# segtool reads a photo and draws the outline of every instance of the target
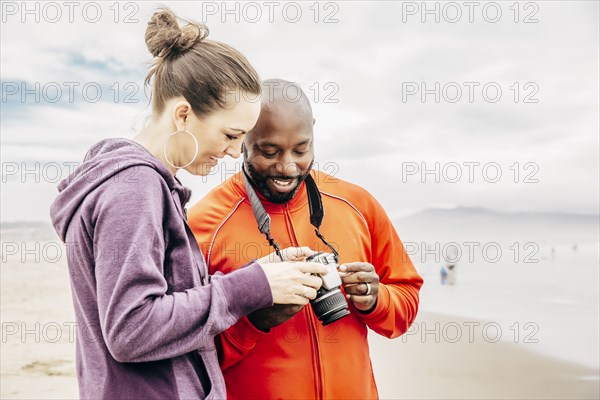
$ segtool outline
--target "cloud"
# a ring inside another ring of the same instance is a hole
[[[223,11],[221,2],[174,2],[169,5],[179,15],[208,22],[211,38],[229,43],[244,53],[264,78],[278,77],[299,82],[313,103],[318,161],[338,164],[340,177],[369,188],[393,215],[435,204],[462,204],[510,211],[527,210],[598,212],[598,142],[599,76],[598,4],[594,2],[539,2],[535,23],[522,23],[532,10],[521,8],[517,24],[509,3],[499,3],[503,13],[500,22],[488,23],[482,16],[481,6],[475,10],[473,23],[467,22],[467,9],[462,5],[462,19],[456,23],[447,22],[441,10],[439,24],[433,15],[407,14],[407,2],[352,3],[340,2],[325,9],[325,3],[318,3],[318,16],[312,3],[299,3],[303,17],[295,24],[283,17],[284,4],[279,2],[269,23],[266,3],[258,2],[263,18],[250,23],[247,3],[229,3],[230,14]],[[156,4],[131,2],[118,4],[118,18],[110,3],[100,3],[103,17],[96,23],[88,23],[77,8],[72,24],[64,18],[58,23],[22,21],[21,15],[8,15],[1,28],[3,97],[10,83],[25,83],[27,88],[55,83],[65,90],[65,82],[77,82],[75,101],[49,102],[47,96],[33,102],[31,93],[24,103],[19,93],[2,102],[2,160],[20,162],[81,160],[86,149],[97,140],[113,136],[133,136],[132,125],[139,125],[147,106],[142,84],[150,58],[144,43],[145,26]],[[469,161],[500,164],[505,177],[510,176],[514,164],[532,162],[539,166],[539,183],[530,185],[505,180],[494,185],[483,180],[461,183],[403,180],[402,163],[464,163]],[[16,195],[3,195],[3,216],[28,214]],[[102,89],[102,98],[94,104],[80,90],[91,82]],[[202,194],[209,185],[189,176],[186,180]],[[495,87],[501,87],[502,95],[498,102],[488,101]],[[433,90],[439,81],[439,103],[432,92],[422,97],[422,89]],[[464,82],[476,82],[473,102],[469,101],[469,88]],[[126,97],[136,91],[137,103],[125,103]],[[462,90],[462,98],[453,104],[456,86]],[[39,186],[40,199],[51,192]],[[322,23],[328,14],[339,22]],[[215,15],[206,12],[211,4],[217,7]],[[419,89],[414,95],[408,95],[407,88]],[[492,84],[487,94],[481,91],[486,84]],[[35,183],[26,194],[37,193]],[[138,22],[126,23],[127,15]],[[524,103],[526,98],[538,103]]]

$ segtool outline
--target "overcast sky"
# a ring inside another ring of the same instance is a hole
[[[369,189],[394,218],[428,207],[477,206],[500,211],[550,211],[598,214],[599,202],[599,10],[597,1],[477,2],[427,2],[386,2],[274,2],[228,3],[226,10],[220,2],[168,3],[179,16],[208,23],[211,38],[231,44],[246,55],[264,79],[277,77],[300,83],[312,102],[315,115],[316,159],[319,168]],[[69,163],[79,163],[88,147],[107,137],[132,137],[149,109],[142,84],[150,58],[144,43],[145,26],[157,3],[71,2],[2,2],[1,36],[2,119],[1,124],[2,186],[1,221],[48,220],[48,207],[56,192],[57,179],[67,175]],[[198,199],[239,165],[239,160],[220,165],[210,178],[180,175]],[[64,168],[58,175],[56,165]]]

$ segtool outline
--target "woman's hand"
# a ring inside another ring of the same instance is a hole
[[[320,287],[323,280],[319,277],[310,274],[324,274],[328,271],[325,266],[319,263],[305,262],[287,262],[276,262],[261,264],[270,286],[275,304],[285,304],[306,305],[312,299],[316,298],[316,292]]]
[[[285,261],[298,262],[307,260],[306,258],[316,253],[308,247],[289,247],[280,251],[283,258],[282,261],[275,251],[266,256],[256,261],[262,265],[264,264]]]

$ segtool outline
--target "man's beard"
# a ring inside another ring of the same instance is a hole
[[[261,174],[255,169],[251,163],[245,161],[244,164],[251,180],[252,184],[261,195],[270,202],[276,204],[283,204],[289,202],[297,193],[301,185],[309,174],[315,160],[313,160],[304,174],[297,176],[271,175],[265,175]],[[271,190],[268,185],[268,179],[291,179],[298,178],[294,189],[286,193],[279,193]]]

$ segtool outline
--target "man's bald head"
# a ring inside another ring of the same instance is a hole
[[[269,79],[263,82],[263,87],[260,116],[256,125],[250,134],[250,136],[266,129],[271,130],[276,129],[280,131],[303,130],[308,127],[312,132],[312,126],[314,122],[312,111],[308,98],[300,86],[294,83],[281,79]]]
[[[244,167],[258,191],[268,200],[275,203],[285,203],[293,197],[310,171],[314,159],[313,142],[313,127],[314,121],[309,100],[299,86],[294,83],[279,79],[270,79],[263,82],[263,90],[260,116],[254,128],[247,133],[244,140]]]
[[[314,123],[311,105],[309,100],[303,90],[295,83],[280,79],[268,79],[263,82],[263,87],[261,107],[261,117],[258,119],[268,119],[272,118],[276,115],[277,119],[288,120],[292,118],[297,125],[306,124],[311,127]]]

